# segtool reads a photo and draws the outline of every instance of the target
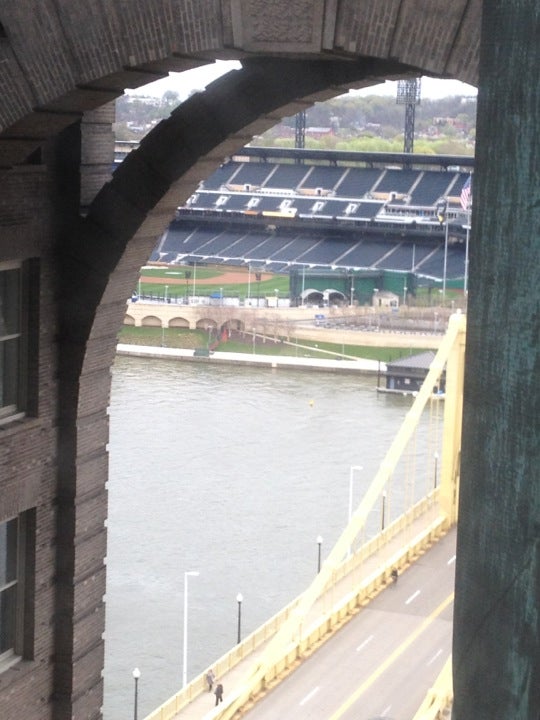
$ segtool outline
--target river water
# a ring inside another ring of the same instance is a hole
[[[411,398],[376,394],[374,377],[288,370],[196,364],[175,361],[118,357],[114,366],[110,416],[110,457],[105,684],[104,720],[130,720],[133,716],[134,668],[139,667],[139,719],[180,689],[182,682],[184,572],[199,571],[188,579],[188,682],[237,642],[237,593],[242,593],[242,636],[248,634],[295,597],[309,583],[317,569],[319,534],[323,539],[323,560],[348,520],[351,465],[363,468],[353,472],[354,505],[360,501],[363,488],[369,484],[411,405]],[[426,433],[417,443],[426,467],[424,485],[432,483],[433,433]],[[403,481],[396,484],[394,497],[410,491],[409,469],[403,467]],[[433,415],[423,418],[424,429],[434,428]],[[374,526],[381,520],[375,512]]]

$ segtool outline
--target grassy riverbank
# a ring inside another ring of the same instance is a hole
[[[210,345],[221,352],[231,352],[264,355],[337,358],[335,357],[362,358],[389,362],[398,358],[417,353],[423,350],[409,350],[402,348],[378,347],[322,342],[291,338],[289,342],[274,342],[273,338],[267,338],[265,342],[261,336],[256,336],[254,344],[252,334],[247,332],[243,338],[238,333],[232,339],[216,342],[215,336],[210,338]],[[194,349],[207,348],[209,343],[208,332],[201,330],[193,331],[179,328],[140,327],[124,326],[119,336],[119,342],[127,344],[184,349]]]

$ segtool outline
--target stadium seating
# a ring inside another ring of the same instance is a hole
[[[410,157],[403,157],[402,167],[389,166],[382,153],[378,167],[376,154],[370,154],[369,165],[347,164],[331,162],[292,159],[268,162],[271,155],[266,149],[264,159],[257,158],[257,148],[249,148],[251,156],[234,158],[226,162],[204,181],[184,206],[178,209],[176,218],[154,252],[151,259],[172,262],[196,261],[197,258],[227,263],[257,263],[268,268],[287,268],[292,266],[337,267],[386,270],[407,273],[414,272],[420,277],[441,278],[444,268],[445,226],[437,219],[437,204],[445,197],[452,212],[448,221],[462,226],[468,220],[460,204],[461,189],[470,175],[465,169],[453,166],[449,169],[435,157],[431,166],[410,168]],[[446,277],[464,277],[464,242],[455,241],[446,249]]]

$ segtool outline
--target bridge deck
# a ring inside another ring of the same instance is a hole
[[[430,508],[403,530],[398,533],[363,562],[361,568],[354,570],[338,581],[321,596],[312,607],[304,624],[306,630],[329,615],[332,609],[344,598],[352,594],[362,583],[367,578],[380,574],[380,581],[371,595],[373,597],[387,586],[388,567],[398,560],[404,547],[410,546],[417,537],[421,535],[441,517],[438,503],[434,502]],[[197,720],[214,717],[215,696],[207,691],[203,675],[189,683],[195,688],[192,694],[192,700],[177,713],[171,712],[170,700],[148,716],[146,720]],[[239,662],[225,673],[221,673],[218,679],[223,683],[225,702],[228,693],[242,684],[264,652],[268,643],[264,643],[256,650],[248,654]],[[329,629],[324,639],[328,638],[351,617],[352,613]],[[401,572],[408,566],[402,561]]]

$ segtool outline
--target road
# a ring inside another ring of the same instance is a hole
[[[249,720],[303,719],[320,720],[411,720],[451,652],[455,551],[455,529],[400,576],[397,583],[383,592],[290,675],[260,700],[245,716]]]

